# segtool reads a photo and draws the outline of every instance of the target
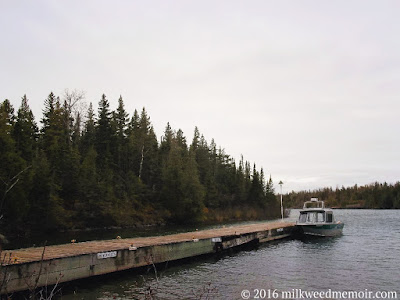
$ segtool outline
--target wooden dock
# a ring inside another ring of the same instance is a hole
[[[0,280],[1,294],[30,289],[36,286],[54,285],[54,284],[138,267],[223,251],[238,246],[253,242],[260,243],[287,237],[291,235],[295,227],[294,223],[275,222],[275,223],[266,222],[248,225],[233,226],[162,236],[138,238],[117,239],[101,241],[93,241],[50,246],[12,250],[2,251],[2,263],[0,271]]]

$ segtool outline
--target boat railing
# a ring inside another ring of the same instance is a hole
[[[303,206],[303,209],[312,208],[319,208],[323,209],[325,208],[324,201],[317,200],[319,199],[317,198],[311,198],[311,200],[310,201],[306,201]]]

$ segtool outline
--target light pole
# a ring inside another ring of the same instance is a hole
[[[283,222],[284,217],[283,212],[283,200],[282,196],[283,198],[282,191],[282,187],[283,183],[281,180],[279,183],[281,191],[281,217]]]

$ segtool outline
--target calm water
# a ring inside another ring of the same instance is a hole
[[[108,276],[68,285],[63,288],[63,299],[144,299],[149,290],[155,294],[158,299],[241,299],[241,290],[246,289],[252,291],[258,289],[285,291],[296,289],[319,291],[331,289],[335,291],[363,291],[367,289],[371,291],[396,291],[400,299],[400,210],[336,210],[336,217],[345,223],[343,236],[335,238],[307,241],[287,240],[261,246],[257,249],[245,250],[220,257],[202,258],[180,265],[159,267],[156,278],[151,268],[148,273],[126,272],[116,276]],[[296,219],[298,212],[293,210],[290,218]]]

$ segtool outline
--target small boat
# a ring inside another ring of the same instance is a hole
[[[318,198],[311,198],[311,200],[304,203],[303,208],[300,212],[299,220],[296,223],[302,234],[308,236],[318,236],[322,237],[335,236],[341,235],[343,230],[344,224],[341,222],[335,220],[334,215],[332,209],[325,208],[324,201],[319,201]]]

